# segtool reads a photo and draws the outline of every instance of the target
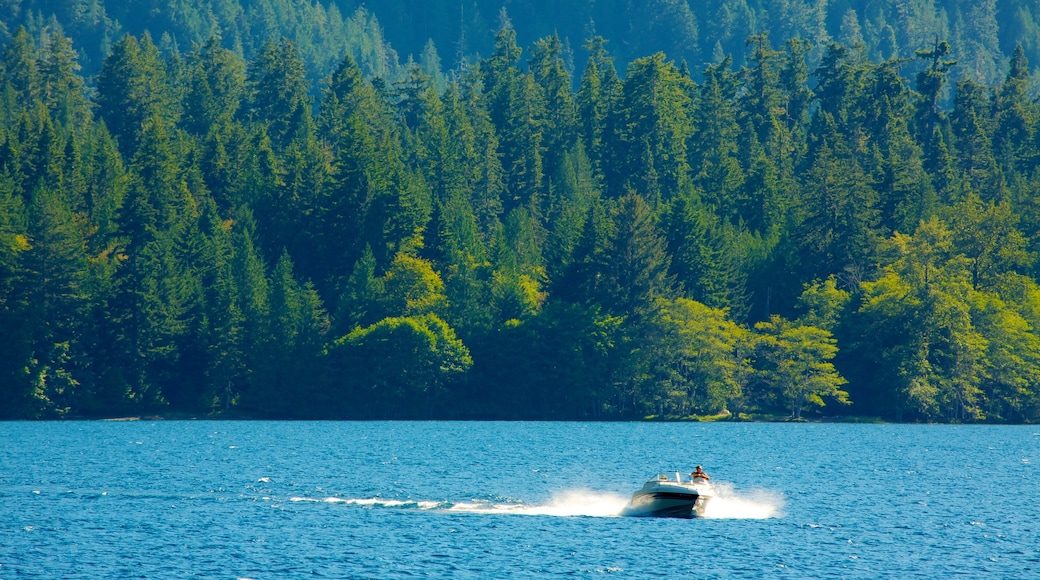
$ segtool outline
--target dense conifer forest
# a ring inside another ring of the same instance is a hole
[[[1034,0],[890,0],[885,2],[744,0],[509,1],[387,0],[370,9],[354,1],[233,0],[49,1],[0,2],[0,418],[98,417],[131,414],[357,419],[570,419],[870,417],[901,421],[1037,422],[1040,418],[1040,106],[1032,63],[1040,57],[1040,6]]]

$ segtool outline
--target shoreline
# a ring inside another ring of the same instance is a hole
[[[500,419],[490,418],[468,419],[435,418],[431,419],[339,419],[317,418],[268,418],[249,415],[227,414],[196,414],[175,413],[110,416],[81,416],[40,419],[7,419],[0,422],[74,422],[81,421],[114,422],[193,421],[243,421],[300,422],[313,421],[346,422],[490,422],[517,423],[524,422],[579,423],[788,423],[817,424],[910,425],[1029,426],[1033,423],[1007,423],[985,422],[968,423],[958,422],[935,422],[889,421],[876,417],[833,417],[793,418],[777,416],[741,414],[737,417],[648,417],[641,419],[617,420],[558,420],[536,419]]]

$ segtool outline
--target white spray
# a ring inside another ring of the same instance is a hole
[[[714,484],[715,496],[709,503],[705,511],[705,518],[722,519],[764,519],[782,516],[783,496],[770,490],[755,490],[748,492],[735,493],[731,485],[723,483]]]
[[[349,504],[369,508],[386,508],[436,510],[481,514],[505,514],[564,517],[584,516],[589,517],[618,517],[627,504],[629,498],[615,493],[584,490],[568,490],[554,494],[546,504],[527,504],[520,502],[496,502],[484,500],[476,500],[456,502],[436,501],[396,500],[380,498],[355,499],[332,497],[317,498],[291,497],[292,502],[313,502]],[[714,485],[716,494],[709,504],[705,513],[705,518],[722,519],[767,519],[782,515],[783,497],[777,493],[767,490],[736,493],[730,485],[722,483]]]
[[[609,517],[618,516],[627,502],[627,498],[616,494],[583,490],[572,490],[555,494],[547,504],[496,504],[480,502],[456,503],[450,510],[477,513],[502,513],[528,515],[565,516]]]

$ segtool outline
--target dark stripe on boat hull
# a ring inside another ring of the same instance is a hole
[[[648,497],[648,501],[670,500],[691,501],[696,501],[700,494],[692,493],[668,492],[652,492],[654,493],[647,494],[643,497]]]
[[[663,492],[651,492],[633,497],[631,502],[621,514],[628,516],[650,517],[693,518],[703,516],[706,505],[710,497],[700,496],[695,493]]]

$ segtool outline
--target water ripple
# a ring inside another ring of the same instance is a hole
[[[303,578],[604,576],[643,577],[669,570],[714,578],[907,577],[933,578],[956,574],[1009,578],[1040,577],[1040,527],[1034,515],[1040,499],[1035,428],[884,425],[451,423],[193,422],[71,423],[0,423],[0,578],[149,577]],[[704,520],[615,517],[648,474],[693,463],[705,465],[720,489]]]

